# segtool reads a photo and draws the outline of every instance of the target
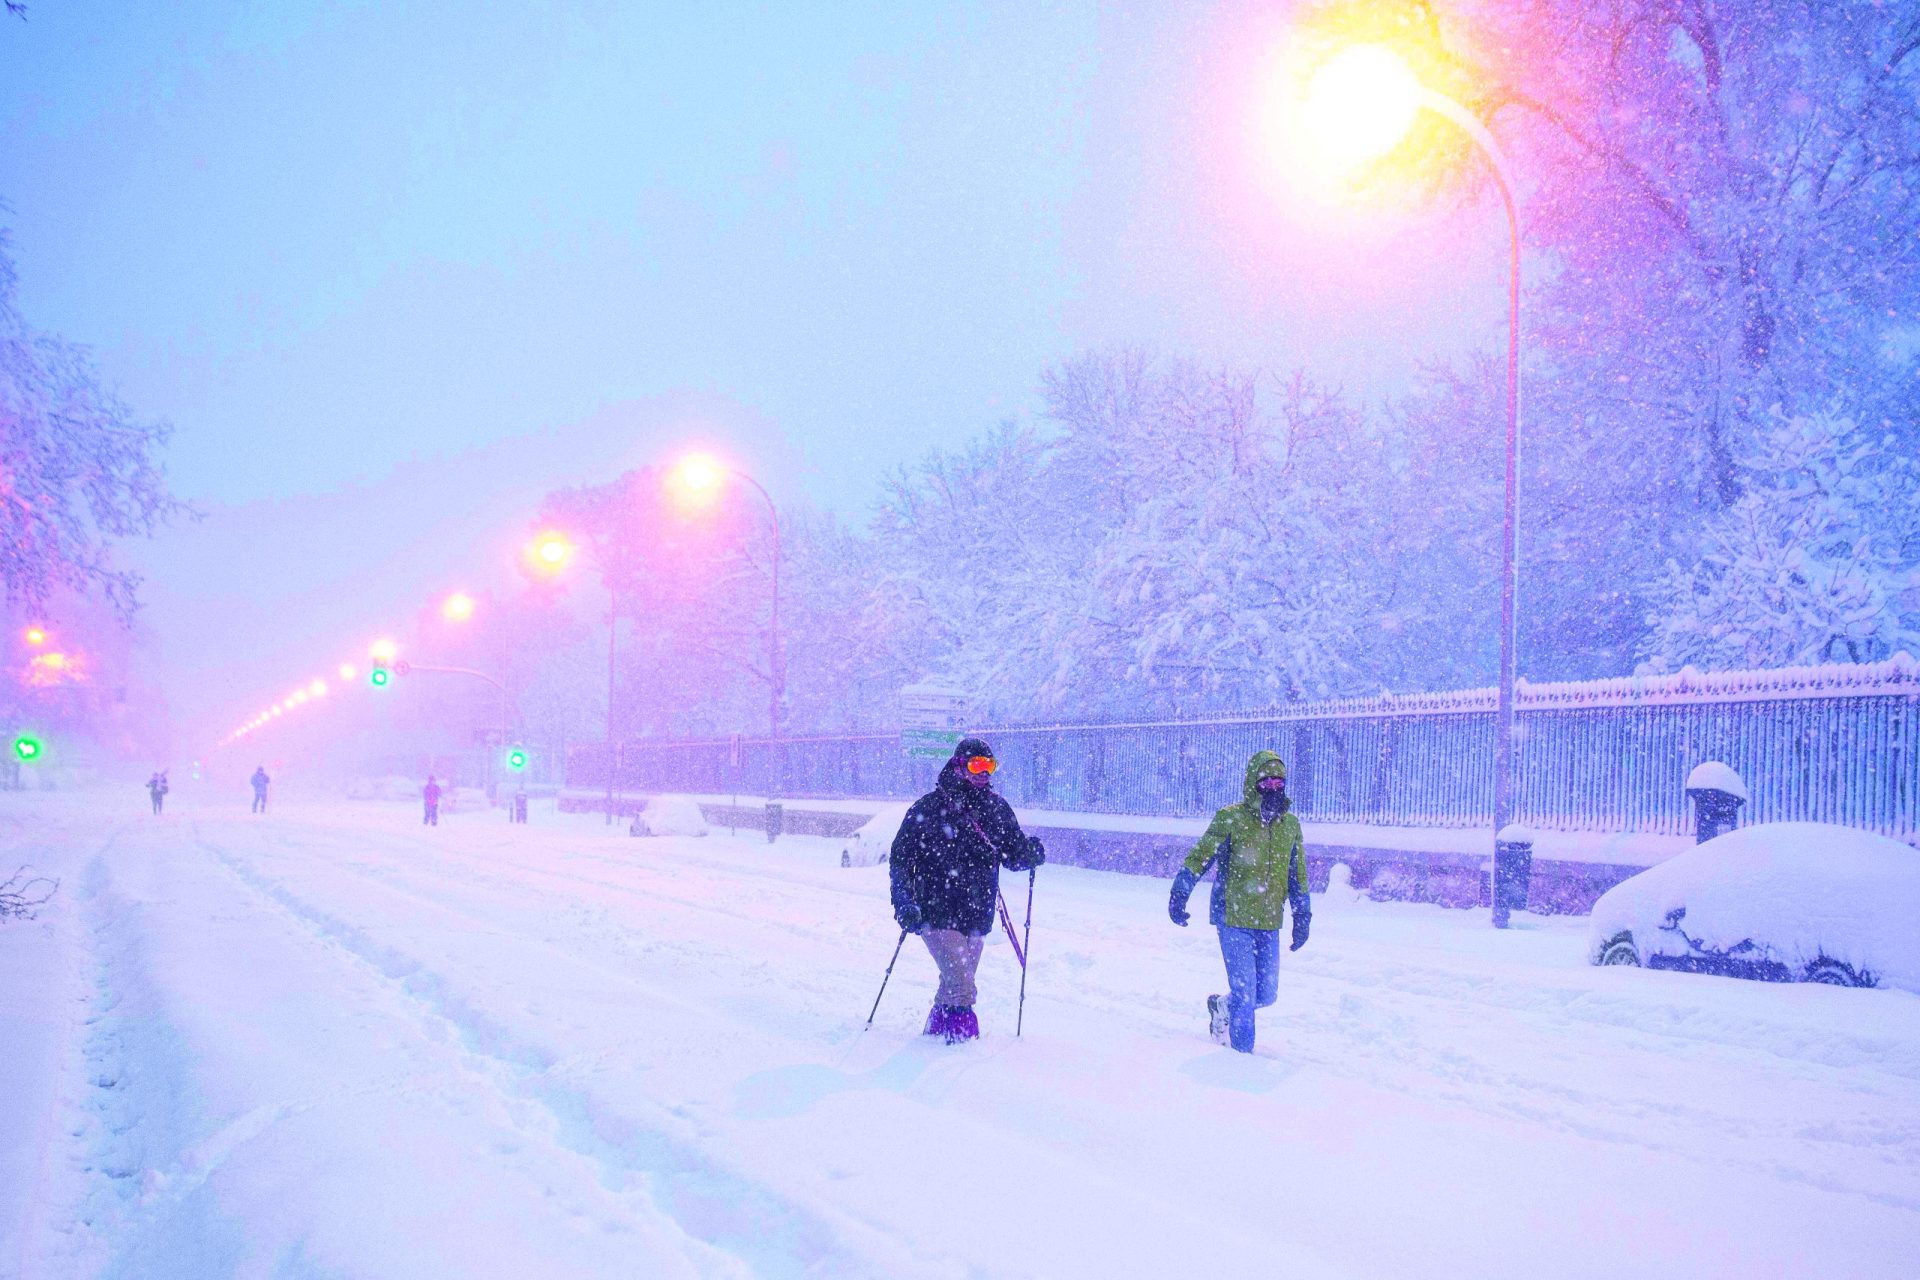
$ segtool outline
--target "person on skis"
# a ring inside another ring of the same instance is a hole
[[[252,806],[252,813],[261,814],[266,813],[268,791],[270,780],[264,769],[264,765],[259,765],[251,776],[250,781],[254,795]]]
[[[435,777],[430,775],[422,792],[424,807],[423,824],[437,826],[438,812],[442,790]]]
[[[1217,928],[1230,992],[1208,997],[1210,1030],[1215,1040],[1247,1054],[1254,1050],[1256,1009],[1271,1006],[1277,998],[1279,932],[1288,903],[1293,911],[1290,951],[1305,946],[1310,931],[1311,899],[1300,822],[1290,810],[1284,762],[1273,751],[1260,750],[1247,763],[1242,802],[1219,810],[1173,880],[1168,909],[1173,923],[1185,927],[1190,919],[1186,903],[1208,866],[1216,866],[1209,921]]]
[[[942,1036],[950,1043],[978,1038],[976,974],[986,936],[993,927],[1001,866],[1023,872],[1044,863],[1044,850],[1038,840],[1024,835],[1010,804],[990,788],[997,763],[987,743],[977,738],[964,738],[941,770],[934,789],[911,805],[892,844],[889,857],[892,906],[901,929],[920,935],[940,972],[940,983],[924,1034]]]
[[[155,772],[146,784],[150,794],[153,814],[157,816],[161,815],[163,809],[164,799],[169,789],[165,772]]]

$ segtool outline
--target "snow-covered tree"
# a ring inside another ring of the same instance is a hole
[[[1901,650],[1920,653],[1920,565],[1897,531],[1900,516],[1920,502],[1911,459],[1886,432],[1865,432],[1843,417],[1815,415],[1784,421],[1763,436],[1746,469],[1742,494],[1701,530],[1699,559],[1685,566],[1671,560],[1654,584],[1645,655],[1656,670],[1689,664],[1711,670],[1883,659]]]
[[[1775,418],[1839,409],[1862,423],[1886,421],[1909,449],[1920,453],[1920,345],[1911,341],[1920,286],[1920,10],[1910,3],[1830,3],[1820,0],[1459,0],[1392,7],[1391,39],[1410,50],[1425,76],[1487,120],[1510,157],[1520,192],[1529,277],[1523,315],[1527,391],[1523,415],[1521,654],[1528,674],[1576,676],[1622,669],[1644,630],[1644,586],[1669,557],[1691,563],[1695,528],[1741,496],[1743,458]],[[1456,129],[1428,120],[1417,146],[1435,183],[1457,192],[1484,182],[1485,162]]]
[[[115,540],[145,534],[185,509],[169,496],[157,456],[171,431],[165,424],[141,422],[103,385],[86,351],[51,335],[34,331],[15,306],[15,275],[5,236],[0,234],[0,582],[9,598],[41,606],[57,588],[106,598],[124,618],[134,610],[138,575],[114,564],[111,552]]]

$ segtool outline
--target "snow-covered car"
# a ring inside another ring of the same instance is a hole
[[[1589,953],[1592,964],[1643,966],[1778,982],[1806,981],[1849,986],[1890,986],[1920,990],[1920,850],[1867,831],[1835,825],[1799,822],[1756,825],[1724,833],[1617,885],[1596,902],[1590,920]]]
[[[685,795],[660,795],[649,798],[641,812],[634,817],[630,829],[631,835],[645,837],[680,836],[705,837],[710,830],[697,800]]]
[[[841,853],[841,865],[847,867],[879,865],[888,859],[893,841],[910,807],[910,803],[900,803],[886,806],[853,833]]]

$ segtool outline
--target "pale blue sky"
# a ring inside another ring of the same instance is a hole
[[[154,624],[176,647],[201,641],[183,626],[253,629],[270,661],[286,601],[249,592],[253,620],[194,602],[227,558],[270,567],[329,555],[260,513],[296,495],[333,504],[346,528],[398,520],[425,535],[442,519],[496,508],[506,531],[546,485],[590,482],[695,435],[735,451],[784,499],[807,497],[861,518],[884,470],[1033,410],[1040,370],[1090,347],[1119,344],[1285,371],[1299,364],[1364,393],[1395,386],[1444,343],[1495,341],[1501,240],[1491,219],[1359,215],[1289,207],[1249,138],[1287,17],[1284,3],[934,4],[355,3],[170,5],[34,0],[29,22],[0,22],[0,177],[28,319],[86,344],[128,402],[178,428],[168,460],[177,488],[213,511],[208,525],[140,553],[153,575]],[[391,604],[461,568],[434,562],[393,576]],[[358,581],[353,608],[387,607],[379,584]]]

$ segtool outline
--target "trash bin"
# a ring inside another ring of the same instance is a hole
[[[1492,921],[1495,928],[1508,928],[1511,912],[1526,910],[1529,896],[1534,835],[1530,830],[1517,824],[1511,824],[1496,835],[1492,891]]]
[[[776,802],[768,802],[766,806],[765,819],[765,826],[768,843],[774,842],[782,832],[784,817],[783,805]]]
[[[1738,826],[1738,811],[1748,801],[1749,795],[1743,779],[1735,770],[1721,762],[1709,761],[1696,766],[1690,773],[1686,782],[1686,795],[1694,802],[1696,819],[1696,843],[1703,843]]]

